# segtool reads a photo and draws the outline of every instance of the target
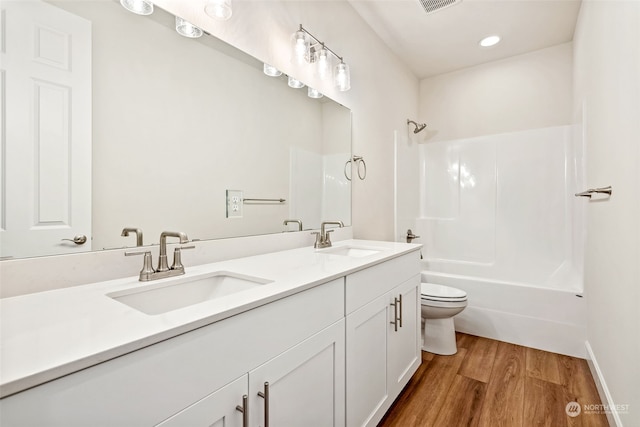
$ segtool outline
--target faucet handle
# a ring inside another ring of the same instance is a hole
[[[322,236],[320,232],[312,232],[309,234],[316,235],[315,243],[314,244],[314,248],[319,248],[322,242]]]
[[[132,256],[143,255],[144,257],[142,270],[140,272],[140,281],[146,281],[150,279],[151,274],[156,273],[153,267],[152,256],[151,251],[140,251],[136,252],[125,252],[125,256]]]
[[[326,230],[325,233],[325,244],[329,246],[331,246],[330,233],[334,232],[336,230],[330,229],[332,230]]]
[[[193,249],[196,247],[192,245],[193,246],[188,246],[176,247],[174,250],[174,256],[173,263],[171,267],[171,270],[184,270],[184,267],[181,261],[181,250],[185,249]]]

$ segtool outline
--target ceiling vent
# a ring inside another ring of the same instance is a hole
[[[427,13],[427,14],[431,14],[446,8],[452,6],[461,2],[463,0],[420,0],[421,4]]]

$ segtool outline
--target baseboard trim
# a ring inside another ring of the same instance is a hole
[[[614,408],[616,407],[607,386],[592,349],[590,345],[589,341],[585,341],[585,346],[587,357],[586,359],[593,378],[599,395],[602,402],[610,408]],[[622,423],[618,413],[615,411],[606,411],[607,420],[611,426],[622,427]]]

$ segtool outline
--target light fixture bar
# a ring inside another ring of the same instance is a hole
[[[301,31],[305,33],[316,42],[316,43],[321,45],[331,53],[342,62],[343,62],[343,58],[344,57],[340,56],[331,49],[323,42],[313,35],[300,24],[299,29],[299,31]]]

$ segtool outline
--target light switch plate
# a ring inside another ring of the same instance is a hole
[[[226,207],[227,205],[226,214],[226,218],[242,218],[243,214],[243,192],[240,190],[226,190]]]

